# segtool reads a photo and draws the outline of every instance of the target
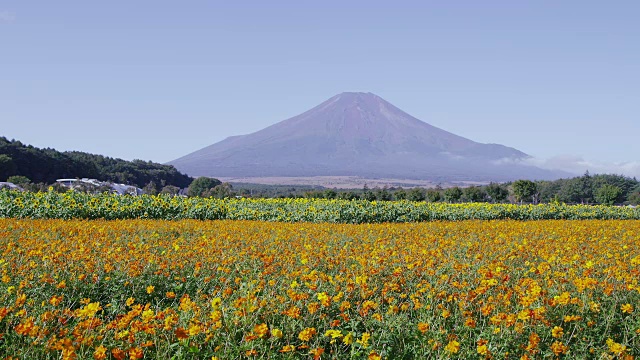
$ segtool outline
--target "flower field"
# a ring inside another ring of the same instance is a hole
[[[458,204],[403,201],[387,201],[304,199],[240,199],[188,198],[165,196],[141,196],[135,197],[104,194],[92,195],[77,192],[57,193],[53,192],[37,193],[0,190],[0,218],[75,219],[158,219],[169,220],[188,219],[211,220],[251,220],[289,222],[357,223],[414,222],[441,220],[491,220],[504,219],[521,220],[566,219],[570,220],[587,219],[631,219],[640,220],[640,208],[602,206],[551,204],[529,205],[474,203]]]
[[[491,221],[441,221],[399,224],[322,224],[248,221],[0,219],[0,356],[8,358],[33,359],[227,359],[248,358],[397,359],[401,358],[526,359],[557,358],[624,359],[640,358],[640,221],[599,220]],[[163,198],[148,198],[141,201],[158,201]]]

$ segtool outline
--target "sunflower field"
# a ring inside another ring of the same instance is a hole
[[[566,219],[570,220],[585,219],[615,219],[619,220],[640,219],[640,208],[604,206],[552,204],[526,205],[474,203],[456,204],[401,201],[336,200],[318,199],[229,199],[172,197],[168,195],[150,196],[146,195],[135,197],[106,194],[94,195],[72,191],[62,194],[51,191],[37,193],[0,190],[0,218],[71,219],[155,219],[172,220],[187,219],[210,220],[248,220],[292,222],[343,223],[357,224],[362,223],[417,222],[439,220],[495,220],[502,219],[523,220]]]
[[[262,221],[29,219],[4,218],[0,220],[0,357],[8,359],[249,359],[253,358],[312,359],[631,359],[640,357],[640,220],[440,221],[413,223],[353,224],[273,222]],[[155,214],[149,204],[167,202],[167,207],[212,205],[211,216],[217,207],[243,206],[247,217],[260,216],[261,206],[270,203],[179,199],[176,203],[160,197],[132,198],[95,197],[70,207],[77,195],[4,194],[2,207],[18,217],[105,218],[106,208],[113,209],[116,219],[126,212],[164,218],[170,211],[161,209]],[[331,202],[308,201],[303,208],[318,207],[318,212],[340,209]],[[71,208],[65,215],[59,201]],[[338,216],[334,222],[349,222]],[[9,201],[15,208],[4,208]]]

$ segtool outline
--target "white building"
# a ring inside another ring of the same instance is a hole
[[[0,182],[0,189],[4,188],[8,188],[12,190],[16,190],[23,191],[25,190],[21,187],[17,185],[10,182]]]
[[[60,179],[56,180],[56,182],[68,188],[72,189],[76,189],[88,186],[97,188],[103,186],[109,187],[112,193],[123,195],[127,194],[136,196],[143,194],[143,189],[133,186],[124,184],[120,184],[108,182],[102,182],[98,180],[94,179],[83,178],[81,179]]]

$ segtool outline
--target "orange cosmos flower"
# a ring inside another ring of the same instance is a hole
[[[565,354],[568,350],[568,346],[559,341],[555,341],[551,346],[551,350],[555,353],[554,354],[558,356],[561,354]]]
[[[180,340],[187,339],[189,336],[185,329],[181,328],[176,329],[175,332],[174,331],[176,337]]]
[[[309,353],[309,354],[314,356],[313,359],[316,360],[320,359],[320,356],[324,353],[324,349],[322,348],[315,348],[317,349],[312,349]]]
[[[106,350],[107,350],[104,346],[100,345],[100,346],[96,348],[93,354],[94,359],[97,360],[102,360],[106,359]]]
[[[113,357],[117,360],[124,360],[126,356],[125,352],[122,350],[115,348],[116,349],[112,349],[111,353]]]
[[[296,350],[295,346],[293,345],[285,345],[279,352],[283,353],[292,352]]]
[[[136,360],[141,359],[145,356],[144,355],[143,349],[137,347],[129,350],[129,356],[130,360]]]
[[[314,328],[307,328],[305,329],[299,333],[298,337],[301,341],[306,342],[308,342],[316,333],[316,329]]]
[[[253,333],[260,338],[262,338],[266,336],[269,331],[267,324],[263,323],[262,324],[256,325],[253,329]]]

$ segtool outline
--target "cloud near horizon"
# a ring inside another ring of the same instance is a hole
[[[15,19],[16,18],[15,13],[14,13],[7,11],[0,11],[0,23],[12,23]]]
[[[640,178],[640,162],[636,161],[626,162],[603,162],[587,160],[580,156],[574,155],[560,155],[548,158],[530,158],[522,160],[501,160],[500,163],[509,162],[515,162],[530,166],[534,166],[550,170],[559,170],[579,175],[581,175],[588,171],[592,174],[611,174],[624,175],[630,177]]]

